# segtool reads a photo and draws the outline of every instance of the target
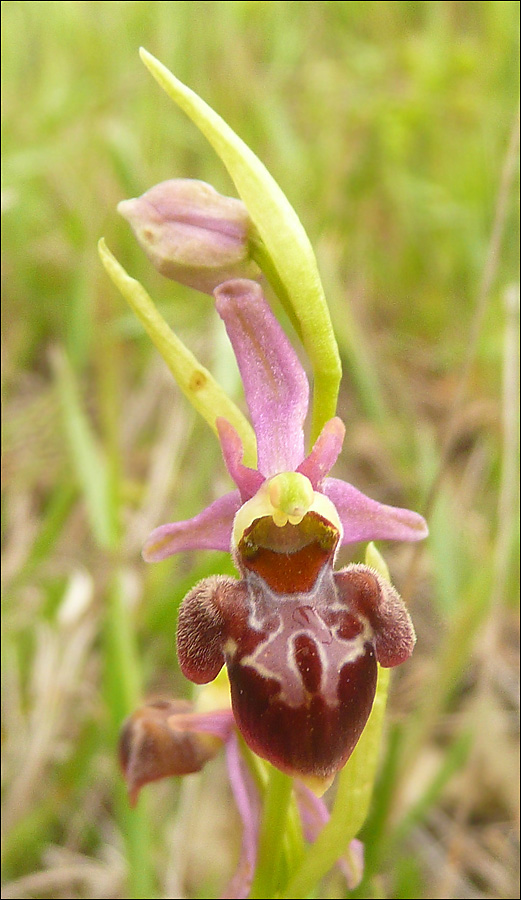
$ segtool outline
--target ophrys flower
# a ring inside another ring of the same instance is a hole
[[[345,429],[338,417],[327,422],[308,456],[304,450],[304,424],[308,407],[309,384],[297,354],[272,313],[257,282],[234,280],[220,285],[214,292],[217,310],[223,320],[236,355],[257,440],[258,456],[257,470],[243,466],[241,439],[226,419],[217,422],[225,464],[237,487],[192,519],[158,527],[143,548],[146,561],[157,561],[179,551],[194,549],[231,550],[241,579],[216,576],[201,581],[185,598],[180,611],[177,640],[180,665],[185,675],[197,684],[212,681],[226,663],[230,681],[233,712],[242,735],[253,750],[285,772],[328,780],[345,764],[366,723],[374,697],[378,664],[395,667],[409,657],[416,641],[411,620],[398,593],[375,571],[361,564],[334,571],[335,556],[340,545],[368,540],[420,540],[428,534],[424,519],[414,512],[375,502],[348,483],[328,476],[341,450]]]

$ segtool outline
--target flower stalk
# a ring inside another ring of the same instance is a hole
[[[293,778],[271,766],[269,778],[265,794],[259,839],[258,858],[256,872],[249,896],[251,900],[276,896],[281,882],[281,872],[283,860],[284,841],[280,838],[286,832],[293,787]]]
[[[164,182],[119,207],[153,264],[166,276],[212,295],[238,361],[251,423],[166,324],[143,287],[126,273],[102,240],[98,249],[107,273],[137,314],[189,401],[201,413],[220,441],[224,463],[236,487],[189,520],[157,526],[144,545],[143,558],[154,563],[180,552],[207,549],[230,551],[239,577],[211,576],[196,584],[180,606],[177,634],[178,659],[184,676],[201,687],[197,705],[162,700],[145,705],[127,720],[120,739],[120,759],[132,803],[143,786],[158,778],[195,772],[224,746],[232,792],[244,826],[240,865],[224,896],[231,898],[308,897],[328,870],[338,861],[351,889],[361,880],[364,850],[356,838],[368,812],[378,759],[390,668],[402,663],[413,653],[415,630],[373,540],[422,540],[428,532],[424,519],[413,511],[384,505],[329,474],[341,451],[346,428],[335,414],[341,366],[313,250],[297,215],[261,162],[210,107],[143,49],[140,56],[158,82],[207,137],[229,171],[242,201],[223,197],[204,183],[177,179]],[[304,432],[310,389],[302,363],[267,303],[260,282],[267,278],[290,318],[310,357],[314,376],[310,450],[306,453]],[[341,545],[369,541],[364,562],[335,570],[336,554]],[[338,774],[338,786],[331,816],[320,798]]]

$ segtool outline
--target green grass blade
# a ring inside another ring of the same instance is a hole
[[[63,411],[64,430],[70,446],[72,459],[83,494],[90,522],[92,533],[99,547],[106,550],[114,548],[117,538],[116,510],[112,506],[107,465],[101,448],[83,408],[79,388],[72,368],[63,352],[57,351],[54,356],[54,364],[58,391]]]

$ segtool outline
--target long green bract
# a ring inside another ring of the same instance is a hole
[[[152,74],[170,97],[192,120],[212,145],[228,170],[258,232],[278,278],[277,283],[281,285],[298,321],[303,343],[311,361],[314,377],[313,421],[311,439],[315,439],[326,421],[335,415],[341,372],[340,358],[314,253],[308,237],[295,211],[278,185],[258,158],[217,113],[146,50],[140,49],[141,58]]]

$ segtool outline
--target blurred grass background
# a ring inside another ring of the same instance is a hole
[[[131,274],[143,281],[172,327],[239,401],[241,384],[209,298],[161,280],[142,255],[114,206],[168,177],[202,177],[224,193],[233,191],[226,174],[203,138],[152,81],[136,54],[142,44],[216,109],[263,160],[295,206],[316,250],[343,359],[344,379],[339,411],[348,426],[345,450],[335,472],[380,501],[416,508],[428,516],[432,537],[421,547],[382,545],[395,582],[410,604],[419,637],[414,657],[393,678],[385,745],[371,816],[364,829],[368,872],[354,896],[366,898],[518,898],[518,322],[518,3],[506,2],[2,2],[3,34],[3,759],[3,895],[7,898],[214,897],[226,882],[238,854],[240,831],[220,758],[199,776],[148,787],[136,812],[129,813],[114,756],[120,720],[146,695],[189,695],[174,656],[176,609],[187,589],[208,572],[232,570],[224,554],[193,554],[148,567],[140,560],[140,544],[155,525],[194,514],[230,487],[216,442],[180,395],[162,362],[102,271],[95,245],[102,234]],[[332,874],[316,896],[346,897],[341,879]],[[363,548],[355,547],[340,560],[360,559]]]

